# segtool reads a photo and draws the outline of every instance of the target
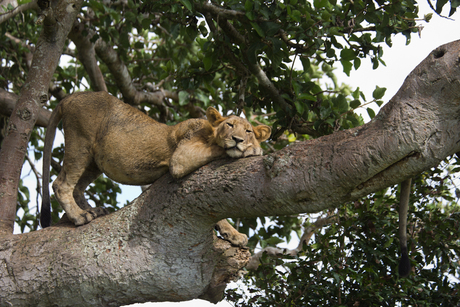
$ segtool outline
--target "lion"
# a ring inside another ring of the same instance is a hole
[[[271,133],[271,128],[265,125],[253,126],[246,120],[237,116],[223,117],[214,107],[209,107],[206,112],[207,119],[189,119],[172,126],[160,123],[135,108],[124,103],[106,92],[79,92],[71,95],[62,100],[52,113],[45,137],[43,171],[43,200],[41,212],[41,224],[43,228],[48,227],[51,221],[49,188],[51,153],[57,126],[62,119],[64,132],[65,154],[61,171],[52,185],[57,200],[64,210],[68,218],[77,226],[86,224],[98,217],[108,213],[105,208],[98,207],[94,208],[89,205],[84,196],[84,192],[88,185],[102,174],[119,183],[131,185],[149,185],[168,172],[175,178],[181,178],[211,161],[228,156],[234,158],[263,155],[260,143],[268,139]],[[225,239],[238,246],[247,244],[247,237],[234,229],[226,220],[221,220],[216,226]]]

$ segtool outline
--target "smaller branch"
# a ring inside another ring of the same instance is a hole
[[[289,110],[293,107],[288,103],[285,100],[280,94],[278,90],[275,86],[267,76],[263,70],[257,62],[254,63],[250,61],[245,53],[243,53],[246,64],[248,69],[258,80],[261,87],[274,102],[286,110]],[[244,37],[226,20],[219,20],[219,25],[226,34],[237,44],[242,48],[248,45]]]
[[[217,17],[228,18],[232,18],[245,16],[245,13],[239,11],[226,9],[219,7],[216,6],[210,3],[204,3],[198,6],[198,10],[210,13],[219,16]]]
[[[53,96],[59,101],[60,101],[65,98],[66,94],[67,95],[64,90],[60,87],[57,86],[54,82],[50,82],[49,89],[49,93]]]
[[[114,49],[101,39],[98,39],[95,45],[96,53],[107,66],[112,74],[126,102],[132,105],[139,105],[142,103],[147,103],[158,107],[162,113],[167,113],[167,109],[165,106],[163,100],[167,97],[164,91],[149,92],[139,91],[135,88],[132,82],[132,79],[126,66],[119,57],[117,53]],[[173,100],[175,95],[168,93]]]
[[[313,127],[313,123],[309,123],[299,124],[295,123],[297,122],[294,118],[294,120],[290,128],[293,132],[295,132],[299,134],[307,134],[314,137],[319,137],[320,135],[320,133],[316,130]]]
[[[306,46],[302,44],[298,44],[291,41],[284,30],[280,30],[280,36],[283,41],[289,46],[297,50],[297,53],[302,53],[308,51],[310,48],[310,46],[306,45]]]
[[[329,216],[324,218],[320,218],[314,223],[307,227],[304,231],[297,248],[290,250],[273,247],[267,247],[263,249],[259,252],[254,254],[247,265],[245,269],[252,270],[256,270],[260,264],[260,259],[265,252],[268,256],[277,257],[281,257],[284,255],[295,256],[303,250],[303,245],[308,243],[313,234],[319,229],[335,221],[337,218]]]
[[[96,58],[96,54],[94,44],[90,41],[94,34],[93,31],[88,29],[89,35],[84,35],[81,33],[85,30],[85,26],[81,23],[75,22],[73,28],[69,34],[69,38],[73,41],[77,48],[78,52],[77,56],[78,60],[82,63],[89,77],[91,86],[95,91],[107,91],[107,87],[102,73],[98,65]]]
[[[26,154],[25,157],[29,164],[31,168],[31,169],[35,175],[37,182],[36,186],[37,194],[37,198],[36,200],[37,204],[39,203],[39,197],[42,197],[42,192],[41,194],[42,189],[41,184],[41,180],[42,176],[41,175],[35,167],[35,165],[31,159],[30,158],[28,154]],[[39,208],[37,205],[37,214],[39,210]]]
[[[30,69],[32,63],[33,57],[33,52],[35,51],[35,47],[31,46],[27,44],[23,41],[21,39],[17,38],[10,34],[11,33],[6,32],[5,35],[5,36],[18,45],[20,45],[25,48],[29,49],[30,52],[24,52],[24,57],[26,60],[26,64],[29,69]]]
[[[54,26],[56,25],[57,21],[56,17],[55,16],[53,8],[51,6],[51,1],[43,0],[39,0],[41,1],[37,1],[37,3],[41,11],[36,21],[36,25],[44,25],[44,31],[49,31],[49,34],[54,35],[55,31]]]
[[[21,13],[30,9],[38,9],[37,1],[36,0],[16,7],[12,10],[8,11],[5,12],[0,14],[0,24],[12,18]]]

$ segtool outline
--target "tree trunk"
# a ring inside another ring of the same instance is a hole
[[[31,67],[27,76],[26,82],[22,88],[19,99],[10,117],[7,129],[7,134],[3,142],[0,156],[0,234],[12,233],[16,212],[16,202],[19,178],[31,133],[36,121],[41,107],[48,99],[48,91],[49,83],[58,64],[65,41],[83,1],[58,1],[56,7],[49,7],[43,11],[38,20],[43,20],[43,30],[37,42]]]
[[[163,176],[130,205],[112,214],[99,218],[84,227],[60,226],[27,234],[4,237],[0,251],[0,306],[113,306],[146,301],[179,301],[201,297],[211,301],[218,300],[226,282],[237,276],[237,272],[249,258],[248,250],[232,247],[213,236],[212,226],[219,220],[226,217],[248,217],[316,212],[350,201],[400,182],[436,165],[446,157],[460,151],[460,66],[460,40],[435,49],[409,76],[400,90],[369,124],[314,140],[293,145],[267,156],[233,160],[227,159],[213,162],[180,180],[175,180],[169,175]]]

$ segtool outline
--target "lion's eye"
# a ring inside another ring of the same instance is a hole
[[[235,127],[234,126],[233,124],[227,123],[227,125],[231,128]]]
[[[254,131],[250,130],[246,130],[247,133],[252,133]]]

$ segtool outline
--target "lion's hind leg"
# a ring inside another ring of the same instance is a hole
[[[106,209],[100,207],[94,208],[89,205],[84,197],[83,193],[86,187],[101,174],[92,160],[91,156],[83,154],[81,155],[65,156],[63,166],[57,178],[53,184],[53,188],[56,197],[59,203],[65,211],[69,219],[77,226],[83,225],[98,217],[108,213]],[[67,150],[66,154],[72,152]]]
[[[105,215],[109,213],[106,208],[102,207],[98,207],[94,208],[89,205],[85,197],[84,193],[87,187],[94,181],[102,174],[95,163],[91,163],[86,169],[75,187],[73,192],[73,196],[77,204],[81,209],[86,210],[95,211],[97,214],[97,216]]]

